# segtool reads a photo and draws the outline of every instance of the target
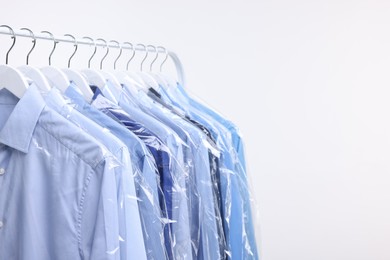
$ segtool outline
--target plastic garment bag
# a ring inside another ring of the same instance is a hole
[[[74,86],[70,86],[65,93],[72,103],[75,109],[109,131],[123,142],[127,146],[130,153],[133,168],[135,184],[137,195],[137,199],[140,212],[139,212],[141,219],[146,251],[148,259],[164,259],[167,255],[165,248],[164,237],[164,226],[166,222],[161,211],[159,199],[159,195],[162,194],[158,172],[154,158],[145,145],[140,139],[125,127],[116,121],[106,115],[86,102],[78,91]]]
[[[183,141],[184,157],[185,168],[190,172],[187,185],[188,202],[190,206],[190,219],[192,254],[194,259],[202,259],[206,258],[217,259],[224,259],[224,235],[222,229],[218,199],[214,192],[217,185],[211,181],[211,168],[209,153],[210,150],[214,150],[214,154],[219,152],[214,149],[210,149],[211,145],[203,133],[187,122],[183,122],[182,126],[178,125],[170,119],[164,124],[160,123],[160,127],[156,127],[160,121],[158,117],[154,118],[147,114],[139,111],[138,106],[130,106],[134,103],[124,99],[120,103],[121,107],[139,122],[145,124],[156,133],[167,136],[173,133],[178,134]],[[145,101],[141,97],[137,97],[137,100],[141,100],[140,107],[149,99],[147,96]],[[170,127],[165,134],[162,133],[166,125]],[[167,115],[171,114],[168,111]]]
[[[140,92],[138,98],[141,108],[147,113],[153,116],[174,130],[187,144],[185,160],[189,170],[188,193],[190,203],[191,229],[192,251],[194,259],[225,259],[224,253],[225,243],[225,239],[222,230],[222,224],[220,212],[218,209],[218,199],[213,186],[210,166],[209,151],[211,150],[219,157],[219,151],[215,150],[209,142],[206,135],[190,123],[154,102],[142,92]]]
[[[120,259],[119,239],[119,224],[116,173],[119,162],[106,148],[89,135],[47,106],[36,87],[31,84],[20,100],[5,89],[0,91],[0,162],[2,170],[0,196],[1,225],[0,240],[0,259],[102,259]]]
[[[257,207],[253,203],[253,197],[250,192],[250,188],[248,185],[242,138],[236,126],[206,106],[190,97],[179,84],[176,88],[160,89],[162,97],[165,101],[175,105],[187,112],[188,116],[195,119],[207,126],[221,149],[220,166],[220,178],[223,221],[227,244],[227,255],[232,259],[257,259],[258,255],[254,230],[254,226],[252,214],[252,207]]]
[[[117,188],[118,214],[119,218],[119,236],[121,259],[128,259],[130,255],[135,256],[140,259],[146,259],[146,252],[144,249],[144,244],[136,192],[133,168],[129,151],[126,145],[108,130],[103,128],[88,118],[84,116],[62,97],[60,93],[57,89],[53,88],[45,97],[47,105],[60,114],[69,121],[77,126],[81,130],[94,137],[101,143],[116,157],[119,162],[119,166],[115,168],[115,173]]]
[[[165,219],[165,230],[164,235],[166,248],[169,259],[191,259],[191,246],[188,203],[186,191],[186,186],[188,175],[184,167],[183,160],[183,151],[176,139],[169,139],[170,143],[164,142],[152,132],[142,124],[134,120],[124,111],[120,107],[116,106],[101,95],[97,95],[97,97],[92,104],[94,106],[112,118],[118,121],[135,134],[142,140],[151,152],[155,159],[160,177],[160,183],[163,193],[160,207],[161,206]]]

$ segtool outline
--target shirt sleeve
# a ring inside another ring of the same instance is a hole
[[[139,200],[139,205],[142,225],[144,228],[144,237],[147,254],[147,259],[157,259],[160,257],[165,259],[167,253],[165,249],[164,226],[165,221],[164,221],[159,202],[159,194],[163,194],[159,184],[160,182],[157,169],[153,158],[147,154],[143,154],[142,156],[140,165],[143,169],[136,168],[136,172],[135,176],[136,182],[137,196]]]
[[[117,190],[115,175],[115,171],[119,164],[112,154],[105,156],[90,172],[85,181],[85,185],[82,191],[81,199],[79,204],[78,227],[78,234],[80,255],[83,259],[106,260],[120,260],[118,213]]]
[[[127,148],[122,147],[115,156],[120,161],[120,165],[115,169],[117,187],[118,195],[117,193],[119,225],[119,234],[121,257],[122,260],[133,259],[146,260],[146,253],[140,217],[134,180],[134,174],[131,161]]]

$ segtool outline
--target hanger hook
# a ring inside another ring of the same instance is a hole
[[[93,38],[87,37],[83,37],[83,39],[87,39],[91,41],[93,43],[94,47],[94,51],[92,55],[88,61],[88,68],[90,68],[91,61],[95,55],[97,51],[97,46],[95,40],[91,39]]]
[[[129,65],[132,60],[134,57],[136,52],[135,51],[133,44],[129,42],[125,42],[121,45],[124,46],[122,45],[127,44],[131,46],[132,51],[132,55],[130,59],[128,61],[126,66],[126,70],[128,71]]]
[[[120,57],[121,57],[122,53],[122,47],[118,41],[112,40],[110,42],[116,43],[118,46],[120,50],[118,57],[115,59],[114,64],[114,71],[116,68],[116,64]]]
[[[149,53],[147,47],[143,44],[137,44],[136,47],[139,46],[143,47],[146,53],[146,54],[141,62],[140,66],[140,70],[143,71],[143,64],[144,62],[147,58]]]
[[[155,58],[153,60],[150,65],[150,73],[152,70],[153,65],[158,58],[159,54],[159,52],[157,48],[155,47],[157,46],[152,45],[148,45],[145,47],[149,48],[150,47],[154,49],[154,51],[156,54]]]
[[[162,46],[157,46],[157,49],[162,49],[164,51],[165,55],[165,57],[163,61],[160,65],[160,72],[162,72],[162,68],[165,63],[167,60],[169,56],[169,54],[166,48]]]
[[[51,64],[51,58],[56,48],[56,46],[58,42],[54,37],[54,35],[48,31],[41,31],[41,33],[46,33],[50,35],[53,41],[54,45],[52,50],[50,54],[49,55],[49,67]]]
[[[68,68],[70,68],[71,61],[72,59],[76,53],[78,48],[78,44],[76,39],[73,35],[69,34],[68,34],[63,35],[66,36],[71,37],[74,41],[74,46],[75,48],[73,53],[70,57],[68,61]]]
[[[26,65],[30,64],[29,63],[29,57],[33,50],[34,50],[36,43],[36,38],[34,34],[30,29],[26,28],[22,28],[19,30],[24,30],[28,31],[33,39],[33,41],[32,39],[33,45],[31,49],[28,53],[26,57]]]
[[[95,41],[101,41],[105,43],[107,49],[106,53],[103,57],[100,63],[100,70],[102,70],[103,66],[103,62],[104,60],[107,56],[109,52],[109,47],[107,41],[101,38],[99,38]]]
[[[10,52],[13,48],[16,42],[16,38],[15,34],[13,30],[10,26],[6,25],[0,25],[0,27],[5,27],[9,29],[12,34],[11,39],[13,39],[13,42],[11,46],[7,52],[6,55],[6,65],[8,65],[8,57]]]

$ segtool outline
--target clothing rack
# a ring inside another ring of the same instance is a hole
[[[26,30],[11,30],[5,27],[0,27],[0,34],[14,36],[18,37],[33,38],[42,40],[46,40],[67,43],[75,44],[80,45],[85,45],[103,47],[107,47],[117,49],[121,48],[122,49],[146,52],[144,51],[151,52],[165,53],[166,52],[158,48],[153,48],[153,50],[147,49],[147,47],[143,48],[137,44],[135,44],[131,47],[127,45],[120,45],[120,46],[110,43],[111,42],[106,40],[107,44],[96,41],[92,42],[87,39],[82,38],[70,39],[70,37],[63,36],[61,37],[53,35],[53,39],[48,33],[37,33],[31,34]],[[172,60],[175,66],[178,78],[178,82],[183,86],[185,86],[185,78],[183,66],[177,54],[174,52],[166,49],[168,55]],[[143,46],[147,46],[148,45],[140,44]],[[151,46],[155,47],[154,45]]]

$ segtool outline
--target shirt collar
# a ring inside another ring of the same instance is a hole
[[[96,96],[96,97],[92,103],[93,106],[99,109],[116,108],[120,108],[115,104],[113,103],[104,96],[105,95],[100,94]]]
[[[64,106],[66,105],[66,101],[65,100],[61,95],[59,92],[59,90],[55,88],[52,88],[45,96],[45,101],[48,106],[52,106],[51,105],[59,107],[59,108]]]
[[[139,103],[143,105],[142,106],[149,108],[152,108],[153,106],[153,100],[143,91],[139,91],[137,94],[137,99],[141,102]]]
[[[64,95],[70,99],[76,105],[82,107],[87,103],[84,98],[82,94],[75,85],[71,83],[64,93]]]
[[[0,131],[0,142],[6,145],[23,152],[26,153],[28,152],[32,137],[34,131],[42,111],[45,106],[45,103],[36,86],[33,84],[28,87],[28,88],[22,98],[16,103],[15,102],[15,107],[11,114],[7,120],[4,126]],[[13,95],[10,93],[4,92],[6,93],[1,93],[1,95]]]
[[[112,103],[113,102],[117,104],[121,97],[123,90],[121,85],[120,88],[121,86],[120,90],[116,85],[115,87],[114,83],[109,80],[107,80],[105,88],[106,89],[108,88],[111,93],[113,97]]]

